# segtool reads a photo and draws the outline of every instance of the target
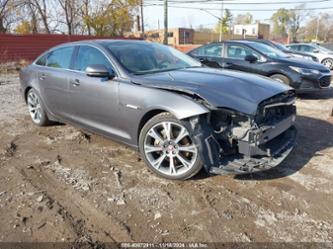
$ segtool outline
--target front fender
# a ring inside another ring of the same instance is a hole
[[[145,101],[146,108],[146,112],[149,112],[153,110],[164,110],[169,112],[175,116],[179,120],[207,113],[209,112],[209,109],[194,100],[190,98],[176,93],[168,92],[163,90],[164,96],[162,99],[157,96],[159,95],[153,95],[149,100]]]

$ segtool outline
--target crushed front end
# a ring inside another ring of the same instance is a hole
[[[247,173],[252,173],[272,168],[278,165],[285,159],[295,146],[296,132],[294,125],[296,117],[295,96],[294,91],[291,90],[268,99],[260,103],[256,115],[245,115],[231,110],[221,109],[213,110],[208,118],[209,127],[211,127],[211,131],[206,134],[202,148],[202,156],[207,163],[206,168],[210,173],[217,174],[221,174],[234,173],[238,174]]]

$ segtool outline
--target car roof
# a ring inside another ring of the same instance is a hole
[[[69,42],[60,44],[57,46],[53,47],[53,48],[57,47],[66,46],[70,46],[83,44],[102,45],[115,43],[119,43],[120,42],[125,44],[132,43],[146,43],[146,41],[142,40],[123,39],[90,39],[88,40],[84,40]]]
[[[291,44],[287,44],[287,46],[294,45],[318,45],[315,43],[289,43]]]
[[[225,41],[217,42],[213,42],[205,45],[217,44],[228,43],[235,43],[246,44],[250,45],[256,43],[256,41],[254,40],[223,40]]]

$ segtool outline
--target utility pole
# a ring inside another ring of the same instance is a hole
[[[224,11],[224,1],[222,0],[221,3],[221,9],[220,24],[220,28],[219,33],[220,31],[219,37],[219,41],[222,42],[223,38],[223,27]]]
[[[164,37],[163,44],[168,45],[168,0],[164,0]]]
[[[144,28],[144,22],[143,7],[143,0],[141,0],[141,26],[142,38],[144,38],[144,31],[145,33]]]
[[[319,28],[320,21],[319,23],[319,17],[317,17],[317,21],[316,32],[316,37],[315,38],[316,42],[318,42],[318,38]]]

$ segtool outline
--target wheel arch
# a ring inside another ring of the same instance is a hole
[[[293,82],[292,78],[290,76],[289,77],[287,73],[279,71],[272,71],[268,73],[267,76],[268,77],[270,77],[277,74],[281,75],[287,78],[288,78],[289,82],[289,83]]]
[[[331,57],[325,57],[320,61],[321,65],[325,60],[329,59],[333,61],[333,58]]]
[[[267,75],[267,77],[270,77],[276,74],[279,74],[284,76],[288,78],[289,78],[287,74],[283,72],[279,71],[270,71]]]
[[[164,112],[168,112],[168,111],[161,109],[153,109],[144,114],[139,123],[138,129],[137,132],[137,143],[139,140],[140,134],[142,129],[147,122],[152,118],[157,115]]]
[[[24,99],[27,104],[27,98],[28,92],[32,89],[34,88],[31,86],[27,86],[24,90]]]
[[[141,131],[144,126],[150,119],[159,114],[164,112],[169,113],[176,117],[177,119],[181,120],[187,118],[201,115],[210,112],[206,109],[194,109],[190,112],[186,113],[182,112],[182,110],[177,110],[165,106],[161,107],[162,106],[158,106],[150,109],[141,117],[139,124],[137,128],[137,144],[139,141],[139,139]]]

